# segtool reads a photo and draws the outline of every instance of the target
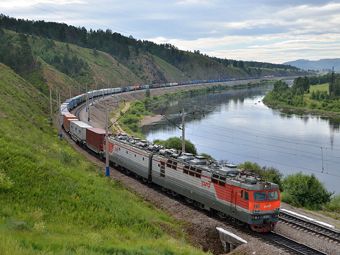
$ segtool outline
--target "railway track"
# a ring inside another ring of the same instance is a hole
[[[292,254],[305,255],[324,255],[327,254],[323,252],[310,247],[306,245],[293,240],[289,238],[274,232],[273,232],[262,235],[259,235],[260,238],[275,246],[279,247]],[[340,242],[339,239],[339,233],[335,231],[338,236],[334,236],[330,234],[324,232],[333,230],[324,228],[323,231],[317,230],[316,226],[317,227],[322,228],[322,226],[303,220],[285,213],[280,214],[280,220],[290,224],[298,226],[298,227],[306,229],[311,232],[318,234],[322,233],[321,235],[325,236],[330,239]],[[79,119],[80,111],[87,105],[83,104],[77,107],[74,111],[74,113]],[[313,229],[311,225],[316,225]],[[240,227],[236,225],[237,229]],[[254,235],[254,233],[251,234]]]
[[[340,232],[334,229],[328,228],[324,226],[318,224],[295,216],[285,212],[281,211],[280,214],[279,218],[282,223],[288,224],[296,228],[303,230],[330,240],[334,242],[340,243]]]
[[[263,234],[263,238],[270,242],[275,244],[294,254],[305,255],[325,255],[327,254],[317,250],[316,250],[310,247],[281,235],[274,232],[271,232],[264,235]]]

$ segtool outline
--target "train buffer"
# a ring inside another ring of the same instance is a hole
[[[225,252],[229,252],[236,248],[237,246],[248,243],[247,242],[247,241],[236,235],[222,228],[218,227],[216,227],[217,232],[218,231],[221,242]]]

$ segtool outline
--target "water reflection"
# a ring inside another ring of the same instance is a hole
[[[256,162],[263,165],[276,167],[286,174],[301,171],[317,175],[327,186],[330,190],[340,193],[340,188],[338,184],[340,180],[340,121],[308,115],[298,115],[282,113],[277,110],[270,109],[262,103],[263,95],[272,88],[268,86],[249,89],[239,89],[197,96],[174,102],[165,112],[175,124],[180,124],[180,111],[184,107],[187,112],[196,112],[186,116],[186,136],[195,144],[200,152],[206,152],[219,160],[226,159],[238,163],[248,160]],[[163,139],[173,136],[180,136],[180,131],[173,125],[167,121],[143,128],[148,140]],[[320,174],[323,166],[326,174]]]

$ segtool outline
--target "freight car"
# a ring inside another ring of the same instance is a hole
[[[166,150],[156,145],[130,137],[120,135],[109,137],[109,159],[112,164],[120,166],[132,172],[147,182],[153,182],[175,195],[181,195],[187,200],[208,211],[214,211],[222,217],[231,217],[249,225],[252,230],[259,232],[267,232],[273,229],[278,219],[280,204],[280,194],[277,184],[266,182],[249,173],[240,171],[231,165],[222,165],[210,162],[202,157],[195,157],[190,154],[181,154],[174,150]],[[128,87],[104,89],[88,92],[66,100],[60,107],[60,113],[64,120],[63,125],[67,132],[68,126],[71,138],[79,144],[86,147],[100,156],[104,156],[105,134],[103,130],[94,128],[86,123],[74,119],[68,112],[89,99],[134,90],[138,87]],[[150,89],[168,86],[175,86],[201,83],[218,82],[234,80],[225,78],[217,80],[199,80],[176,83],[145,85],[140,85],[138,89]]]
[[[86,143],[86,138],[87,130],[88,128],[92,128],[93,127],[89,125],[86,123],[78,120],[74,120],[70,122],[70,134],[72,139],[76,142],[82,145],[85,145]]]
[[[92,127],[86,129],[86,139],[85,143],[88,149],[89,149],[99,155],[100,159],[104,157],[104,152],[105,138],[106,132],[104,129],[98,128],[92,128]],[[109,135],[111,134],[110,132]]]

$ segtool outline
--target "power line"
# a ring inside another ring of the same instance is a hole
[[[229,141],[222,139],[211,138],[211,134],[210,133],[209,137],[195,134],[193,133],[187,133],[195,137],[203,138],[209,140],[226,143],[235,144],[248,147],[260,149],[265,151],[276,152],[281,154],[285,154],[293,156],[301,156],[312,159],[317,160],[321,160],[321,158],[319,157],[314,157],[306,155],[299,155],[295,153],[292,153],[284,151],[267,149],[262,147],[250,145],[250,146],[246,144],[242,143]],[[340,163],[335,161],[329,160],[322,160],[325,162],[329,162],[337,164]],[[320,154],[317,155],[320,156]]]
[[[328,172],[325,171],[323,172],[316,170],[315,170],[308,168],[302,167],[298,167],[298,169],[296,170],[304,170],[308,172],[314,172],[316,173],[328,175],[340,178],[340,175],[338,175]],[[223,151],[231,154],[241,156],[245,156],[242,154],[233,152],[223,149],[209,146],[205,144],[195,143],[202,147],[209,148],[214,150]],[[283,166],[294,168],[297,168],[296,166],[290,165],[280,162],[273,160],[261,158],[261,160],[267,162],[277,164]],[[247,157],[249,158],[258,159],[257,157],[248,155]]]
[[[254,146],[253,143],[260,144],[270,147],[285,149],[288,149],[289,151],[289,152],[283,151],[276,151],[279,152],[285,152],[285,153],[298,156],[298,154],[294,153],[291,152],[293,148],[289,147],[281,146],[268,143],[260,142],[249,139],[246,139],[241,137],[237,137],[237,140],[242,140],[250,143],[252,147],[261,148],[259,149],[267,150],[269,150],[263,147]],[[310,157],[310,155],[320,156],[320,154],[307,151],[300,150],[299,152],[300,154],[301,155],[305,157]],[[223,134],[213,133],[208,135],[210,136],[214,136],[218,135],[219,137],[220,138],[216,141],[220,141],[221,140],[220,137],[229,138],[233,139],[234,138],[236,137],[232,136]],[[335,158],[339,158],[340,160],[340,156],[332,156]],[[205,130],[204,126],[203,128],[200,128],[200,130]],[[322,146],[321,146],[324,150],[326,148]],[[321,148],[319,147],[314,147],[319,149]],[[275,150],[270,150],[273,151]],[[337,163],[339,162],[334,162]]]
[[[246,130],[241,127],[238,129],[234,129],[223,126],[217,125],[207,122],[205,124],[209,125],[209,129],[221,130],[221,127],[223,132],[228,131],[236,132],[237,133],[241,133],[241,131],[243,136],[245,132],[246,133],[252,136],[269,138],[270,139],[278,141],[281,141],[285,143],[297,145],[302,145],[319,149],[321,145],[324,149],[329,149],[335,151],[339,151],[340,153],[340,147],[332,146],[332,148],[326,146],[322,144],[315,144],[315,141],[311,141],[305,140],[305,142],[297,141],[292,141],[280,136],[276,136],[268,135],[262,131],[255,129],[252,126],[251,130]],[[157,103],[149,105],[149,108],[153,106],[159,106],[159,103]],[[204,113],[209,113],[209,108],[208,111],[203,109]]]

